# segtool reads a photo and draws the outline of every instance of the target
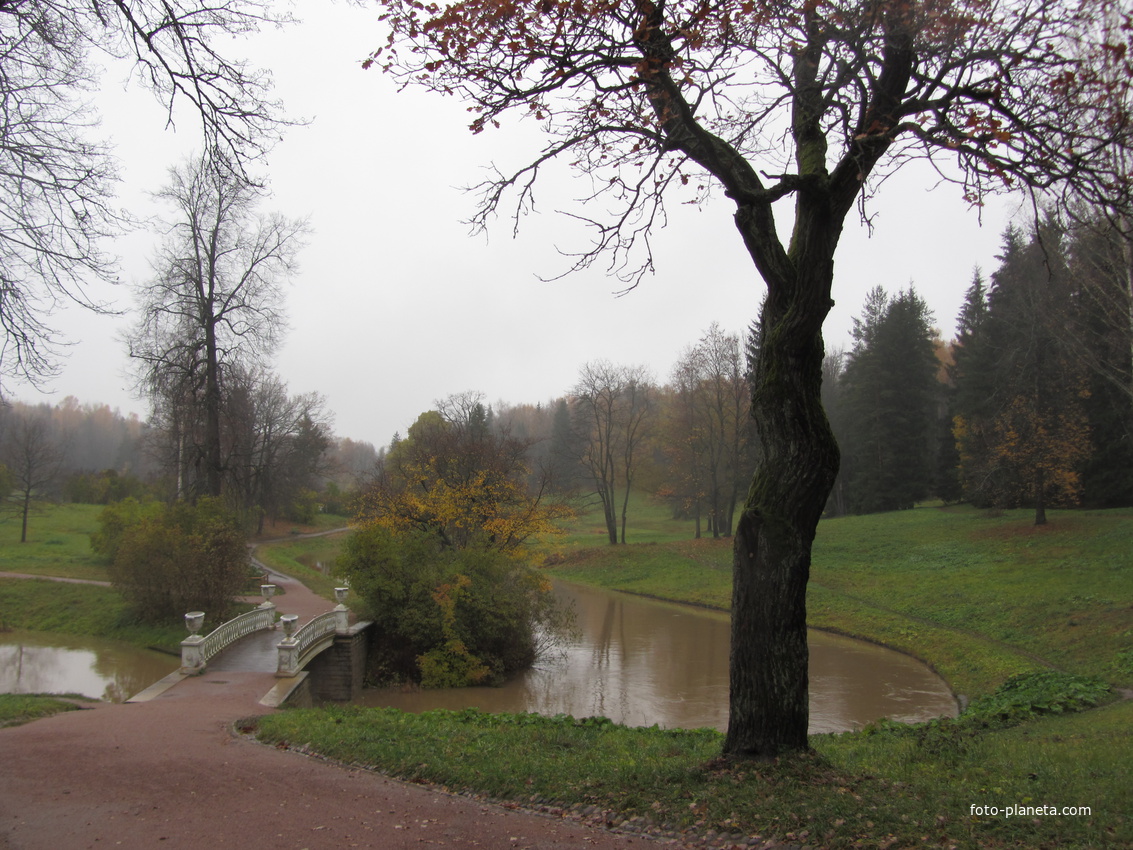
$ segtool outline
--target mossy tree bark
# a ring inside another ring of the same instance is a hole
[[[830,170],[823,116],[828,108],[817,73],[827,33],[813,8],[806,13],[808,44],[795,55],[792,85],[792,131],[796,170],[769,189],[751,163],[727,142],[704,128],[664,67],[674,48],[663,31],[660,10],[649,6],[636,36],[646,60],[646,89],[668,142],[716,177],[737,205],[735,224],[768,290],[760,320],[760,347],[755,369],[752,410],[763,451],[738,524],[734,545],[730,717],[724,752],[728,756],[765,758],[807,748],[808,706],[808,655],[806,633],[806,593],[814,534],[838,470],[840,453],[821,404],[823,349],[822,326],[832,304],[833,259],[845,221],[866,179],[893,139],[891,133],[913,66],[912,31],[898,19],[888,29],[880,73],[847,154]],[[795,196],[794,230],[786,247],[777,232],[772,204],[790,194]]]

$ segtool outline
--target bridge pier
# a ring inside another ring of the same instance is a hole
[[[317,656],[307,665],[308,679],[312,699],[321,702],[350,702],[361,693],[368,654],[368,636],[365,632],[370,623],[360,623],[336,634],[333,644]]]
[[[262,703],[271,707],[287,705],[303,708],[312,707],[319,703],[351,701],[361,693],[368,652],[368,636],[365,631],[373,624],[362,622],[350,627],[342,633],[335,635],[332,644],[309,661],[303,670],[290,677],[280,678],[277,685]]]

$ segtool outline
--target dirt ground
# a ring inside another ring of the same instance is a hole
[[[147,701],[117,705],[106,704],[0,730],[0,850],[64,850],[113,847],[200,850],[229,847],[244,850],[338,850],[342,848],[541,848],[607,850],[678,845],[645,836],[609,832],[577,821],[521,811],[338,766],[246,740],[231,730],[236,719],[272,711],[258,702],[276,682],[272,673],[235,671],[219,668],[184,680]],[[277,599],[281,613],[299,613],[301,622],[331,606],[296,583]]]

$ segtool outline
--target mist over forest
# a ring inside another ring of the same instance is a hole
[[[1133,504],[1133,394],[1130,390],[1131,332],[1121,309],[1128,272],[1117,234],[1100,219],[1070,224],[1051,215],[1039,230],[1006,229],[997,268],[972,271],[954,340],[941,339],[938,319],[915,288],[871,290],[856,319],[850,348],[828,347],[822,400],[842,450],[841,468],[826,515],[901,510],[930,499],[1002,508],[1033,507],[1039,519],[1047,506],[1117,507]],[[596,360],[580,365],[577,383],[565,394],[540,401],[489,400],[475,389],[442,399],[382,447],[333,433],[333,413],[317,393],[290,395],[282,378],[262,369],[227,367],[219,419],[224,493],[235,507],[272,520],[300,521],[318,510],[350,513],[352,498],[389,476],[414,445],[427,446],[435,422],[459,432],[477,428],[506,443],[529,490],[605,505],[610,542],[624,539],[625,499],[631,490],[668,504],[674,516],[688,519],[691,536],[730,536],[760,449],[759,424],[749,417],[752,365],[761,340],[756,324],[742,338],[714,324],[676,353],[670,374],[657,376],[644,366]],[[207,476],[201,407],[179,406],[155,392],[146,418],[68,397],[57,404],[10,401],[0,411],[0,454],[10,490],[34,490],[36,498],[107,504],[126,497],[171,499],[203,490]]]

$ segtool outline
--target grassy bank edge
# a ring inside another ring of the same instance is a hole
[[[14,726],[51,716],[60,713],[82,709],[84,703],[93,701],[85,697],[72,694],[57,695],[35,694],[0,694],[0,728]]]
[[[141,648],[149,648],[180,655],[180,644],[186,634],[183,624],[151,625],[138,622],[131,614],[128,606],[114,588],[57,582],[46,579],[0,579],[0,628],[45,632],[75,636],[88,636],[120,641]]]

